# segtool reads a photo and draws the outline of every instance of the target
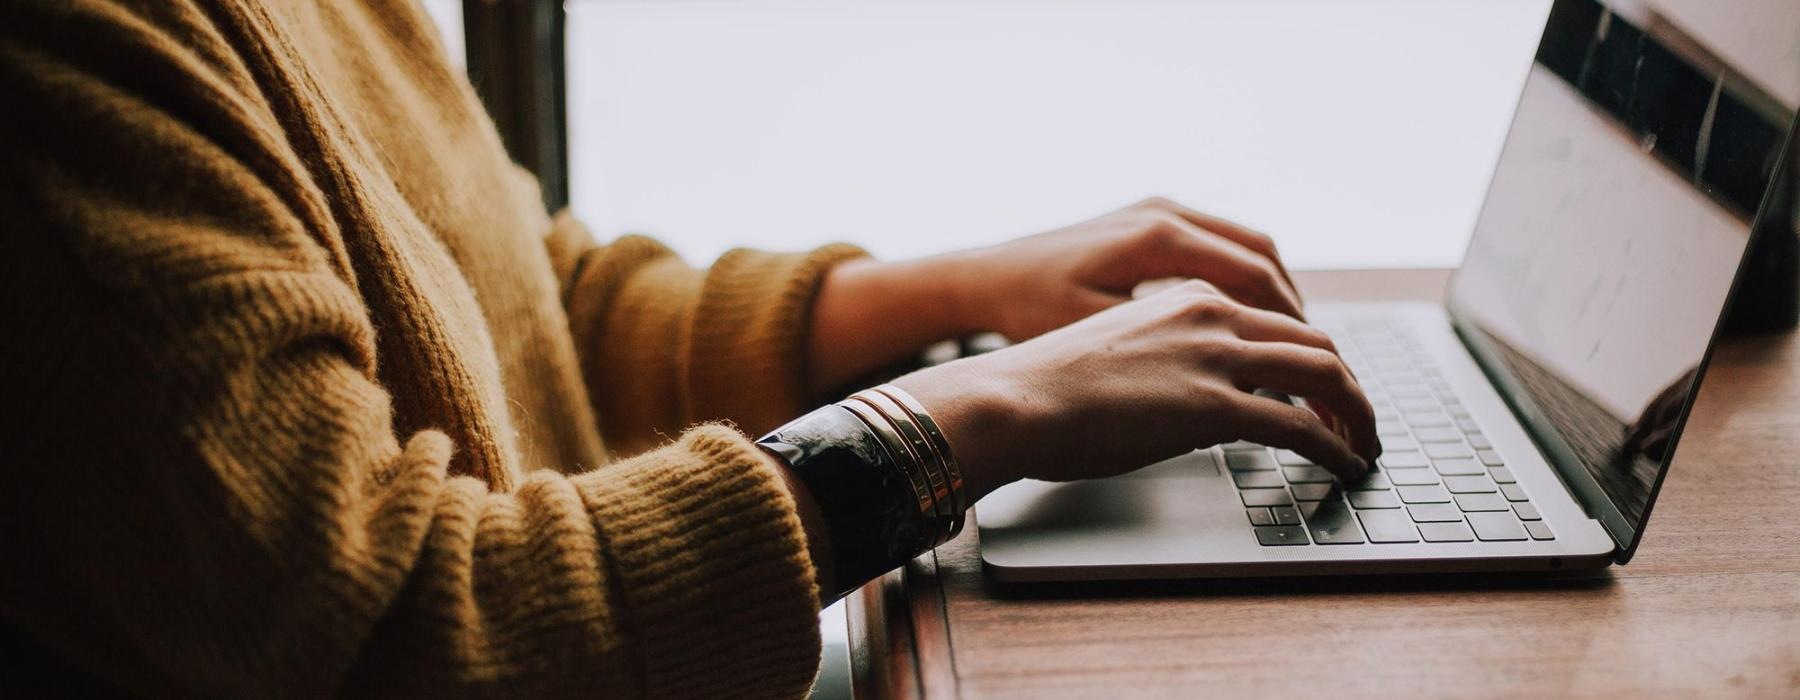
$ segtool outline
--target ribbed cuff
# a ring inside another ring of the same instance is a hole
[[[813,407],[806,388],[811,308],[826,273],[838,264],[868,255],[858,247],[836,243],[805,254],[775,254],[739,249],[725,254],[709,269],[695,315],[686,393],[695,400],[698,416],[731,416],[746,433],[761,434]]]
[[[650,697],[800,697],[808,690],[819,663],[818,594],[805,538],[792,498],[759,450],[743,434],[719,425],[704,425],[690,430],[676,443],[575,479],[602,537],[628,622],[644,653],[645,690]]]

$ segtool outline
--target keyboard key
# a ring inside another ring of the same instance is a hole
[[[1490,449],[1478,450],[1476,454],[1478,459],[1485,465],[1492,467],[1501,467],[1505,464],[1498,452]]]
[[[1456,417],[1455,424],[1458,429],[1464,432],[1474,432],[1479,431],[1479,427],[1471,417]]]
[[[1443,479],[1444,486],[1453,494],[1477,493],[1494,493],[1497,489],[1493,481],[1484,475],[1476,475],[1472,476],[1450,476]]]
[[[1479,540],[1486,541],[1519,541],[1527,539],[1527,533],[1516,518],[1509,512],[1477,512],[1468,514],[1468,521]]]
[[[1282,470],[1286,476],[1288,483],[1296,484],[1327,483],[1334,480],[1334,476],[1322,467],[1310,466],[1304,467],[1286,467]]]
[[[1247,514],[1250,521],[1253,525],[1262,526],[1276,524],[1268,508],[1257,507],[1248,509]]]
[[[1404,436],[1408,434],[1408,430],[1404,423],[1394,420],[1381,420],[1377,422],[1376,429],[1377,435],[1381,437],[1400,436]]]
[[[1391,491],[1353,491],[1347,494],[1350,504],[1357,509],[1386,509],[1399,508],[1401,503],[1398,497]]]
[[[1492,445],[1490,441],[1484,434],[1478,433],[1470,433],[1466,435],[1468,441],[1471,446],[1477,449],[1491,449]]]
[[[1554,535],[1550,527],[1546,524],[1540,521],[1532,521],[1524,523],[1525,528],[1533,540],[1550,540],[1554,539]]]
[[[1259,449],[1254,451],[1230,451],[1224,452],[1228,468],[1232,471],[1255,471],[1274,470],[1277,465],[1266,449]]]
[[[1403,453],[1385,454],[1378,459],[1378,463],[1382,468],[1403,469],[1428,467],[1429,463],[1423,454],[1415,452],[1407,452]]]
[[[1463,518],[1461,511],[1452,504],[1448,503],[1425,503],[1406,507],[1413,521],[1420,523],[1437,522],[1461,522]]]
[[[1267,449],[1264,446],[1256,443],[1241,440],[1221,445],[1222,449],[1227,452],[1260,451]]]
[[[1302,483],[1291,486],[1295,500],[1302,501],[1316,501],[1323,500],[1329,497],[1335,497],[1336,487],[1335,483]]]
[[[1451,428],[1421,428],[1414,433],[1420,442],[1431,443],[1462,443],[1462,436],[1459,431]]]
[[[1362,480],[1348,485],[1347,488],[1352,491],[1380,491],[1390,489],[1392,485],[1390,480],[1384,472],[1376,471],[1370,471]]]
[[[1516,484],[1500,484],[1501,493],[1510,501],[1524,501],[1528,500],[1524,490]]]
[[[1426,485],[1422,486],[1397,486],[1396,490],[1402,501],[1408,504],[1427,503],[1451,503],[1451,496],[1442,486],[1434,485]]]
[[[1512,504],[1515,513],[1521,520],[1530,521],[1537,521],[1542,519],[1541,515],[1534,505],[1526,502]]]
[[[1439,459],[1432,462],[1438,473],[1444,476],[1460,476],[1487,475],[1486,469],[1477,462],[1471,459]]]
[[[1280,526],[1258,527],[1254,528],[1257,539],[1261,545],[1268,546],[1303,545],[1309,544],[1306,528],[1295,525],[1290,526]]]
[[[1408,385],[1423,385],[1423,378],[1410,371],[1383,371],[1378,373],[1378,384],[1390,388]]]
[[[1481,493],[1477,494],[1461,494],[1454,497],[1459,508],[1466,512],[1501,511],[1507,511],[1510,517],[1510,505],[1505,499],[1494,493]]]
[[[1378,358],[1372,363],[1374,367],[1381,371],[1411,374],[1412,366],[1410,362],[1402,358],[1387,356],[1389,357]]]
[[[1473,457],[1473,453],[1463,443],[1429,443],[1424,446],[1425,455],[1433,460],[1448,459],[1465,459]]]
[[[1268,508],[1276,524],[1281,525],[1296,525],[1301,524],[1301,519],[1297,510],[1292,506],[1277,506]]]
[[[1354,514],[1341,499],[1322,501],[1306,518],[1308,527],[1314,541],[1319,544],[1358,544],[1366,542]]]
[[[1404,385],[1394,389],[1391,393],[1396,399],[1409,400],[1417,400],[1422,399],[1427,401],[1426,405],[1430,408],[1435,408],[1437,403],[1429,400],[1434,396],[1429,387],[1424,385]]]
[[[1433,412],[1402,413],[1403,420],[1409,425],[1415,428],[1432,427],[1443,427],[1451,425],[1451,418],[1443,412]]]
[[[1293,501],[1285,489],[1244,489],[1239,492],[1244,505],[1248,507],[1279,506],[1292,505]]]
[[[1399,399],[1394,402],[1395,406],[1404,413],[1426,413],[1438,411],[1439,405],[1434,399],[1426,398],[1422,399],[1416,398],[1410,399]]]
[[[1272,471],[1249,471],[1245,472],[1233,472],[1233,479],[1239,489],[1264,488],[1279,488],[1285,485],[1281,475]]]
[[[1357,513],[1369,541],[1375,543],[1410,543],[1419,541],[1419,534],[1417,528],[1403,512],[1395,510],[1372,510]]]
[[[1276,452],[1275,461],[1282,466],[1309,466],[1314,464],[1309,459],[1290,450],[1280,450]]]
[[[1418,451],[1419,445],[1411,437],[1399,436],[1387,437],[1380,437],[1380,441],[1384,452],[1399,452]]]
[[[1438,475],[1430,469],[1402,469],[1386,472],[1391,483],[1397,486],[1411,486],[1430,485],[1439,483]]]
[[[1454,542],[1469,542],[1474,540],[1474,534],[1467,524],[1459,522],[1443,522],[1421,523],[1418,527],[1425,541],[1437,543]]]
[[[1515,483],[1516,479],[1510,469],[1505,467],[1496,467],[1489,470],[1489,474],[1494,481],[1501,484],[1508,484]]]

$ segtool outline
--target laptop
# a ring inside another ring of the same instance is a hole
[[[1442,305],[1400,303],[1319,305],[1308,309],[1309,319],[1332,335],[1376,408],[1384,455],[1366,480],[1344,484],[1297,454],[1242,442],[1208,448],[1111,479],[1071,483],[1019,482],[994,492],[975,509],[984,567],[996,581],[1048,581],[1370,573],[1566,570],[1624,564],[1632,558],[1671,460],[1754,232],[1794,235],[1793,220],[1775,204],[1793,198],[1794,181],[1785,171],[1800,87],[1800,2],[1720,3],[1709,0],[1555,0],[1467,251]]]

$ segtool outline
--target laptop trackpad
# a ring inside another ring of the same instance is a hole
[[[1213,451],[1200,451],[1170,459],[1119,477],[1063,483],[1026,481],[1008,485],[980,503],[979,510],[981,527],[1012,527],[1033,530],[1073,530],[1095,532],[1123,528],[1140,528],[1155,521],[1194,515],[1194,504],[1201,501],[1200,495],[1216,486],[1207,483],[1221,474]]]
[[[1215,449],[1194,452],[1154,464],[1113,479],[1218,477],[1221,473]]]

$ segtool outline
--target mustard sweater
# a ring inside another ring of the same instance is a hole
[[[601,246],[573,220],[547,216],[532,178],[511,164],[464,77],[447,65],[430,21],[413,2],[398,0],[11,0],[0,3],[0,195],[4,486],[0,488],[0,626],[32,663],[0,685],[100,683],[139,694],[227,696],[796,696],[806,692],[818,660],[816,584],[792,501],[747,438],[801,412],[806,315],[823,270],[857,252],[839,246],[796,257],[736,251],[697,271],[651,240],[632,236]]]

